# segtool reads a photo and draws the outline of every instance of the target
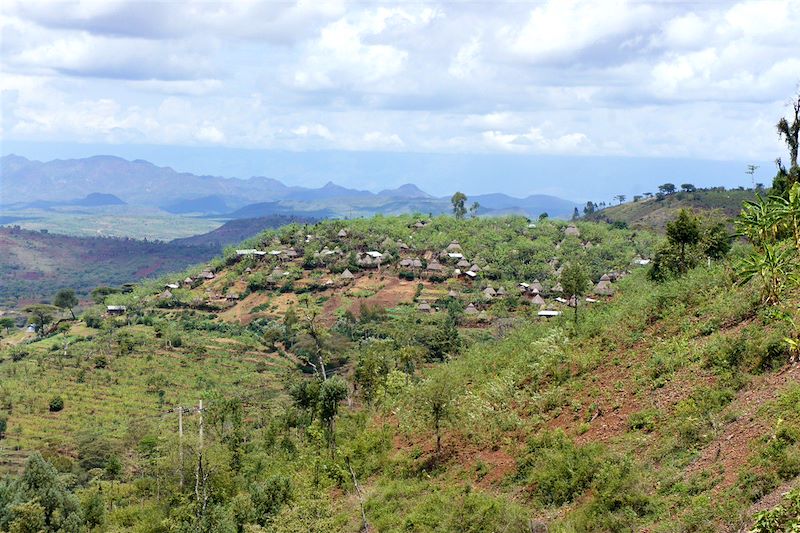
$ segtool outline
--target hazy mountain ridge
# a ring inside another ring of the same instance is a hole
[[[259,176],[248,179],[229,178],[178,172],[169,167],[160,167],[143,160],[129,161],[115,156],[95,156],[87,158],[41,162],[14,155],[0,157],[0,178],[3,188],[3,202],[8,209],[11,204],[36,201],[61,201],[65,198],[84,196],[88,194],[112,194],[130,204],[160,207],[172,213],[230,214],[231,218],[246,218],[290,213],[317,217],[330,216],[362,216],[419,211],[434,213],[448,212],[450,208],[449,197],[436,198],[410,183],[396,188],[375,192],[347,188],[330,182],[319,188],[288,186],[277,179]],[[500,193],[470,197],[469,202],[477,201],[482,205],[481,214],[495,214],[513,212],[534,216],[544,212],[556,217],[569,217],[576,203],[546,195],[532,195],[525,198],[516,198]],[[275,209],[264,211],[264,206],[249,209],[243,214],[235,212],[250,205],[275,202]]]

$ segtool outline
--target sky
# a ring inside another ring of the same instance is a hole
[[[619,192],[640,192],[663,178],[739,186],[750,181],[742,172],[747,163],[758,162],[768,183],[773,159],[786,155],[774,128],[800,83],[800,1],[682,2],[609,1],[421,2],[40,2],[5,0],[0,8],[1,55],[0,60],[0,150],[44,159],[106,153],[148,160],[180,170],[229,176],[267,175],[299,185],[320,185],[331,179],[344,185],[376,190],[410,181],[441,195],[466,182],[477,192],[552,193],[581,201],[609,183]]]

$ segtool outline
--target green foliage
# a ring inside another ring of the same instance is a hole
[[[532,495],[543,505],[559,506],[573,501],[582,495],[591,485],[601,463],[601,449],[596,446],[577,447],[562,431],[549,432],[543,431],[529,441],[526,453],[518,464],[517,479],[527,485]]]
[[[49,405],[49,410],[52,412],[58,412],[64,409],[64,401],[61,396],[55,396],[50,399]]]

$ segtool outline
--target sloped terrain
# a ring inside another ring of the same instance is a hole
[[[637,260],[651,256],[657,241],[651,234],[592,223],[529,222],[521,218],[458,221],[450,218],[381,217],[369,220],[333,221],[268,231],[207,264],[137,286],[133,293],[110,295],[104,304],[126,306],[122,315],[108,315],[103,307],[87,310],[84,323],[39,339],[15,337],[0,354],[0,408],[8,426],[0,446],[0,467],[18,473],[41,452],[70,483],[61,488],[106,509],[98,530],[166,531],[173,528],[206,531],[359,531],[425,531],[737,531],[749,528],[757,511],[774,506],[800,476],[800,369],[787,361],[798,299],[792,295],[783,306],[763,306],[755,288],[739,284],[728,260],[705,263],[683,275],[656,284]],[[588,301],[580,299],[578,318],[558,291],[564,266],[579,260],[601,291]],[[202,461],[196,404],[205,401]],[[177,431],[177,405],[186,406],[183,447]],[[22,511],[5,508],[0,490],[0,514],[10,525]],[[542,308],[563,313],[549,319],[538,316]],[[56,394],[64,401],[61,409],[52,409]]]

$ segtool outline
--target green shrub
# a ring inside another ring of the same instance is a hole
[[[558,506],[572,501],[579,496],[590,486],[599,467],[602,451],[597,445],[577,446],[560,430],[551,432],[544,432],[529,441],[526,453],[518,464],[517,479],[529,485],[531,493],[543,504]]]
[[[49,406],[49,412],[58,412],[64,409],[64,402],[61,396],[56,396],[50,399]]]
[[[630,415],[628,423],[629,428],[635,430],[642,430],[646,432],[650,432],[654,430],[656,426],[656,422],[659,415],[658,409],[645,409]]]

